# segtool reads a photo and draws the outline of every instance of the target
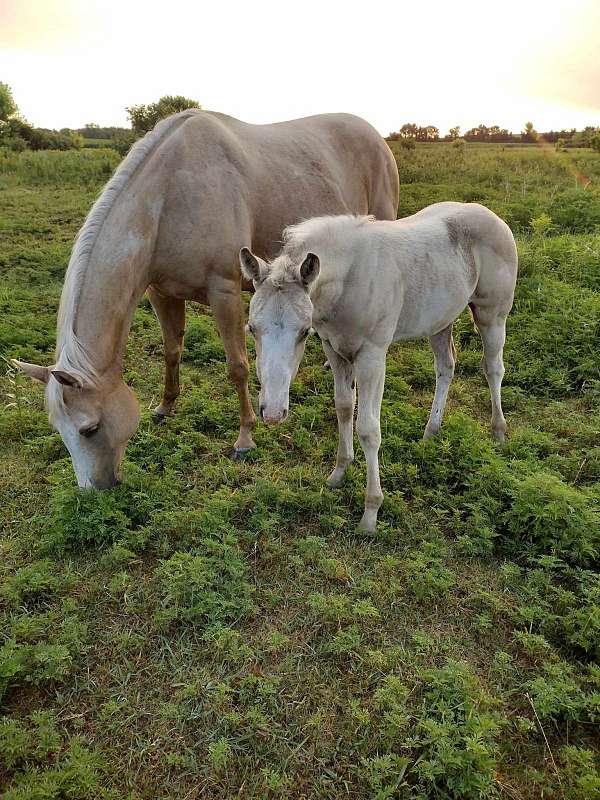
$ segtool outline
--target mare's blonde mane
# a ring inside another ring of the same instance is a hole
[[[74,330],[76,314],[83,281],[92,251],[106,219],[114,204],[136,171],[158,144],[185,120],[198,113],[200,109],[188,109],[159,122],[155,128],[134,144],[96,200],[76,238],[67,269],[58,314],[56,356],[56,366],[77,378],[83,385],[97,386],[100,377],[93,365],[90,353]],[[62,389],[58,381],[50,380],[47,387],[47,401],[50,408],[56,408],[64,403]]]
[[[82,382],[95,384],[98,377],[86,348],[75,333],[74,327],[76,312],[83,280],[92,251],[110,210],[136,171],[156,146],[160,142],[186,119],[198,113],[199,109],[189,109],[159,122],[155,128],[134,144],[96,200],[76,238],[67,269],[59,308],[57,334],[56,362],[58,366],[79,378]]]

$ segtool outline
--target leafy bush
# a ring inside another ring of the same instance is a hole
[[[554,476],[543,473],[534,473],[514,482],[509,492],[511,499],[510,507],[505,513],[503,523],[505,531],[516,541],[524,541],[532,544],[535,552],[548,553],[582,566],[590,565],[597,560],[600,546],[600,527],[599,510],[591,497],[567,485]]]
[[[73,739],[60,762],[55,766],[40,769],[34,768],[15,774],[11,785],[3,795],[4,800],[57,800],[61,798],[71,798],[79,800],[116,800],[116,795],[106,788],[106,780],[101,759],[94,753],[87,751],[77,739]]]
[[[0,703],[11,687],[24,684],[42,685],[49,682],[61,682],[70,674],[77,659],[83,651],[87,633],[86,626],[82,624],[76,616],[59,609],[42,614],[22,614],[5,621],[6,630],[4,642],[0,646]]]
[[[253,587],[246,579],[246,566],[238,548],[226,537],[204,538],[202,551],[176,553],[158,567],[156,574],[159,584],[160,598],[157,618],[163,625],[178,621],[202,625],[218,623],[238,619],[252,610]]]
[[[493,702],[482,690],[477,680],[466,665],[456,662],[449,662],[440,669],[426,669],[420,674],[424,683],[422,712],[416,726],[413,745],[420,749],[423,757],[413,766],[419,787],[428,797],[481,798],[494,796],[496,792],[496,769],[497,747],[495,740],[500,730],[498,718],[488,710]]]
[[[507,385],[519,386],[540,395],[562,396],[600,378],[600,363],[597,357],[598,338],[600,334],[600,297],[595,293],[571,286],[547,276],[541,283],[538,279],[526,279],[520,282],[518,297],[508,321],[505,360],[507,367],[505,381]]]
[[[406,796],[434,798],[482,798],[496,796],[496,762],[498,751],[496,741],[500,728],[497,716],[490,711],[494,701],[482,689],[477,679],[466,665],[460,662],[448,661],[442,668],[423,668],[417,675],[418,704],[409,705],[409,696],[415,692],[396,676],[386,676],[374,694],[374,706],[380,718],[380,733],[386,750],[397,744],[414,755],[405,759],[391,761],[388,754],[363,762],[369,784],[378,790],[380,798],[394,797],[400,783],[407,791]],[[396,774],[392,767],[400,768]]]

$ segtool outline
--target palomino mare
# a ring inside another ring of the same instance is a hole
[[[395,222],[380,222],[368,217],[338,216],[310,220],[285,230],[283,251],[270,265],[257,258],[245,247],[239,255],[244,276],[254,281],[256,292],[250,303],[249,327],[257,344],[257,365],[261,382],[260,413],[265,422],[279,422],[288,414],[290,382],[295,378],[311,324],[317,330],[333,371],[339,440],[336,464],[327,484],[338,488],[353,457],[353,423],[356,381],[359,399],[357,430],[367,463],[365,508],[360,527],[374,531],[382,498],[377,454],[381,443],[380,416],[388,348],[393,341],[428,337],[435,358],[436,390],[424,436],[425,440],[438,433],[454,368],[455,352],[452,337],[452,324],[468,303],[482,339],[484,354],[483,365],[491,393],[493,436],[502,441],[507,427],[500,405],[506,318],[512,306],[517,272],[517,255],[514,239],[507,224],[481,205],[446,202],[433,205],[412,216]]]
[[[51,368],[19,363],[24,372],[47,384],[46,394],[50,421],[58,429],[72,457],[79,486],[107,488],[116,482],[124,450],[140,419],[137,400],[122,378],[123,354],[134,310],[146,289],[162,327],[166,367],[164,396],[156,411],[159,418],[170,415],[179,392],[179,365],[183,344],[186,299],[210,304],[223,341],[230,379],[237,389],[240,402],[240,430],[234,452],[240,453],[254,447],[251,432],[256,420],[248,390],[248,371],[238,255],[241,246],[249,243],[266,259],[280,249],[282,231],[287,225],[321,213],[372,213],[382,218],[395,219],[398,199],[398,173],[392,153],[379,135],[367,122],[347,114],[322,115],[271,125],[249,125],[224,115],[196,110],[184,111],[165,120],[133,147],[94,205],[77,238],[68,267],[59,309],[56,362]]]

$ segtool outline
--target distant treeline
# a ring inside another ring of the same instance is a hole
[[[529,143],[541,141],[568,147],[595,147],[600,135],[600,127],[587,126],[583,130],[579,131],[574,128],[541,132],[536,131],[532,123],[527,121],[522,132],[515,133],[496,125],[489,126],[482,124],[472,128],[461,134],[459,126],[451,128],[445,136],[441,136],[438,128],[433,125],[419,125],[415,123],[406,123],[397,131],[391,132],[386,138],[390,141],[446,142],[461,139],[468,142],[508,143]]]
[[[86,139],[111,139],[131,132],[131,129],[119,127],[102,127],[95,123],[88,123],[82,128],[77,129],[76,132],[78,133]],[[68,131],[68,129],[63,129],[64,131]]]
[[[15,117],[0,123],[0,147],[4,147],[10,150],[19,152],[25,150],[60,150],[79,149],[84,146],[84,139],[78,132],[65,129],[59,131],[42,128],[36,128],[23,120]]]

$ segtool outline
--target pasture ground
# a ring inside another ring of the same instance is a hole
[[[128,448],[124,484],[108,494],[77,493],[68,454],[46,421],[41,390],[6,367],[0,383],[0,485],[3,523],[0,535],[0,792],[6,800],[208,798],[563,798],[583,800],[600,797],[600,580],[598,575],[600,476],[600,157],[587,151],[440,145],[396,152],[401,178],[400,216],[440,199],[479,200],[504,216],[518,235],[521,264],[516,303],[508,325],[504,403],[511,438],[498,447],[489,438],[489,397],[479,366],[480,343],[467,314],[456,325],[458,364],[442,435],[425,445],[420,440],[434,388],[432,360],[425,342],[394,347],[390,354],[383,412],[382,479],[386,498],[375,537],[355,532],[362,507],[365,465],[359,448],[345,488],[336,492],[323,486],[337,447],[331,373],[322,371],[322,348],[313,338],[293,389],[290,420],[279,429],[256,428],[257,452],[244,464],[226,458],[237,431],[237,402],[224,377],[223,352],[210,315],[199,307],[189,308],[182,393],[176,418],[157,428],[149,420],[163,383],[159,327],[146,300],[136,314],[126,360],[126,379],[139,395],[143,411],[140,429]],[[51,364],[58,297],[73,237],[119,157],[111,150],[0,155],[0,354]]]

